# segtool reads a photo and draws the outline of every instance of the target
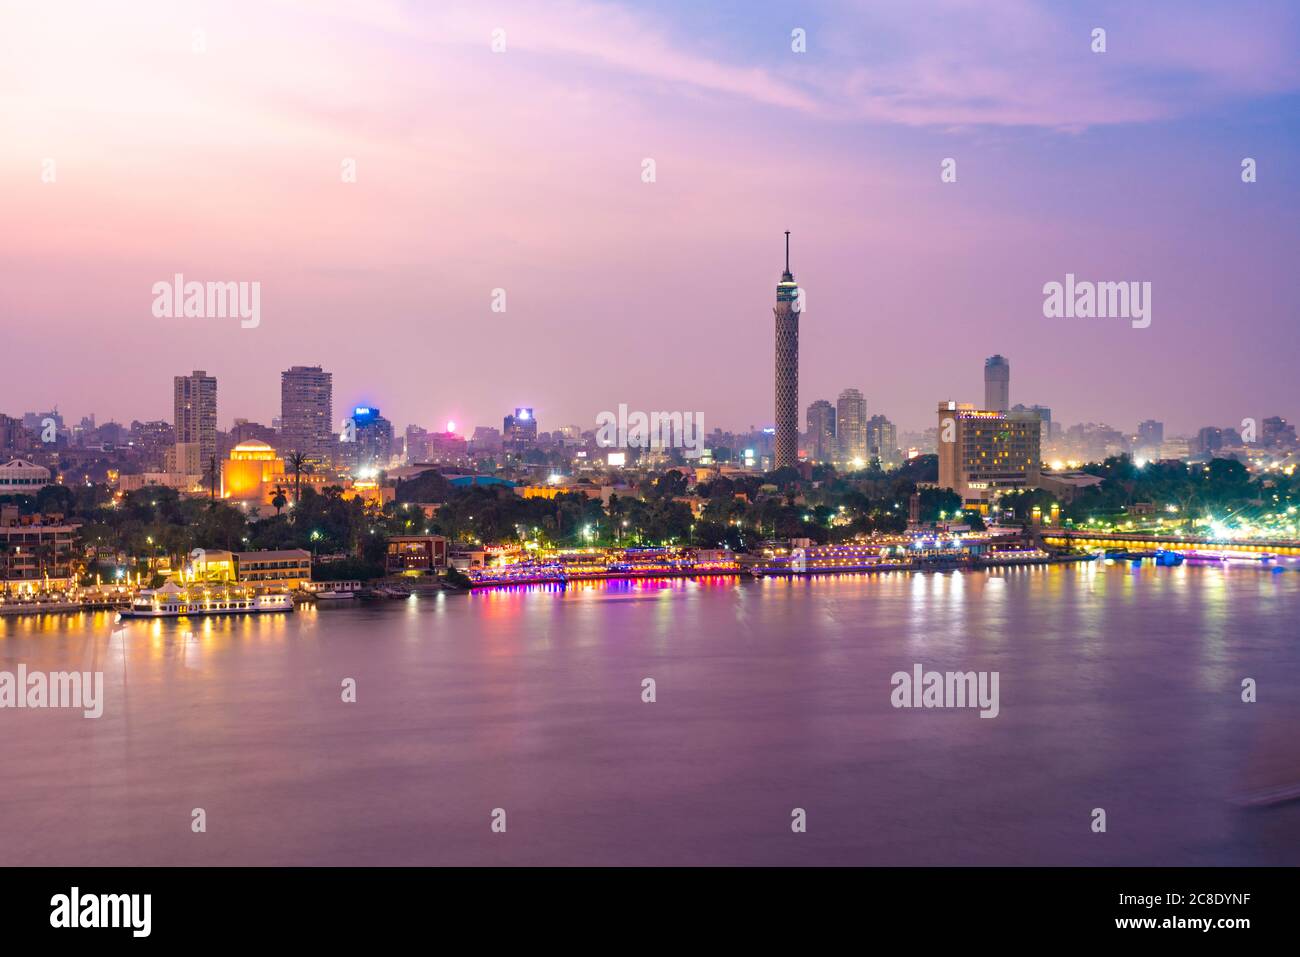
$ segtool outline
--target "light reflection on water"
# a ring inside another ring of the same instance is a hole
[[[747,581],[713,578],[523,586],[395,602],[301,609],[293,615],[115,623],[109,613],[0,619],[0,669],[103,670],[107,699],[101,720],[59,711],[0,710],[0,864],[841,863],[1139,864],[1300,863],[1300,805],[1243,811],[1231,801],[1259,788],[1300,782],[1297,635],[1300,576],[1248,568],[1080,566]],[[998,670],[1002,715],[983,721],[974,712],[893,710],[889,676],[915,663],[937,670]],[[507,808],[510,828],[504,839],[488,831],[491,808]],[[1260,703],[1241,704],[1238,685],[1246,675],[1259,681]],[[789,833],[792,807],[808,809],[809,833]],[[1090,810],[1106,807],[1109,833],[1090,833]],[[192,808],[207,810],[209,833],[189,833]],[[656,678],[657,703],[640,701],[642,678]],[[357,703],[340,701],[341,681],[357,682]]]

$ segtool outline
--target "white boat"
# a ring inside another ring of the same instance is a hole
[[[328,582],[311,582],[304,586],[305,590],[314,596],[317,601],[353,600],[362,588],[362,582],[354,580],[344,580]]]
[[[254,594],[230,589],[182,588],[173,582],[168,582],[159,588],[140,592],[133,600],[130,608],[119,613],[118,618],[171,618],[292,612],[294,608],[292,597],[287,594]]]

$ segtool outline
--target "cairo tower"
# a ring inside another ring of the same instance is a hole
[[[775,468],[797,465],[799,436],[798,411],[798,326],[802,303],[789,266],[789,231],[786,231],[786,266],[777,289],[777,304],[774,309],[775,323]]]

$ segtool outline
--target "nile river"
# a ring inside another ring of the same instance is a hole
[[[211,864],[1300,864],[1300,803],[1243,809],[1242,796],[1300,781],[1300,571],[1272,574],[1256,567],[1163,569],[1081,565],[1002,570],[799,580],[606,583],[450,595],[256,618],[114,624],[110,614],[0,619],[0,671],[103,671],[105,710],[97,720],[69,710],[0,709],[0,865]],[[1001,713],[893,708],[890,676],[920,663],[927,669],[998,671]],[[1256,679],[1258,702],[1242,703],[1241,680]],[[806,810],[807,833],[791,831],[792,808]],[[493,808],[506,810],[506,833],[491,831]],[[1106,810],[1106,833],[1092,832],[1093,808]],[[656,701],[642,702],[642,680],[655,679]],[[193,809],[204,809],[206,832],[191,831]],[[341,700],[346,678],[356,680],[356,703]]]

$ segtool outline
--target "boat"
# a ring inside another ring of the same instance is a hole
[[[295,608],[290,594],[256,594],[240,590],[197,588],[185,589],[170,581],[159,588],[142,590],[132,601],[130,607],[118,613],[118,620],[133,618],[172,618],[292,612]]]
[[[362,589],[361,581],[349,580],[345,581],[322,582],[310,583],[306,590],[319,602],[326,601],[354,600]]]

